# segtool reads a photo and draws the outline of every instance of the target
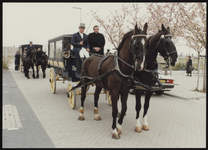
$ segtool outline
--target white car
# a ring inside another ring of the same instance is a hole
[[[159,69],[158,68],[158,73],[159,79],[162,84],[165,88],[160,91],[156,91],[154,92],[158,95],[162,95],[164,92],[165,91],[170,91],[173,87],[174,89],[174,78],[168,75],[166,75]],[[158,86],[158,83],[156,83],[156,86]]]
[[[157,73],[158,72],[159,79],[162,84],[164,87],[165,88],[160,91],[154,91],[157,95],[161,95],[165,92],[163,91],[170,91],[173,87],[174,89],[174,81],[173,77],[169,76],[170,75],[165,75],[162,71],[158,69]],[[133,89],[131,89],[129,90],[130,94],[135,94],[135,90]],[[156,87],[159,86],[157,82],[155,85]],[[145,91],[142,92],[145,93]]]

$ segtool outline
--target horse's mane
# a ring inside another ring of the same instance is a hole
[[[131,30],[125,34],[124,35],[121,42],[120,43],[117,49],[117,51],[120,51],[124,44],[127,38],[131,35],[134,30]]]

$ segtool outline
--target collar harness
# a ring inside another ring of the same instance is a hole
[[[137,47],[138,46],[136,40],[137,42],[138,38],[142,38],[140,37],[146,38],[146,35],[144,34],[137,34],[139,35],[134,35],[131,37],[131,41],[129,45],[130,47],[130,52],[132,47],[133,51],[133,61],[135,62],[134,65],[129,64],[123,60],[119,57],[117,52],[116,50],[116,54],[111,54],[107,55],[99,62],[98,67],[98,77],[91,77],[85,76],[85,68],[84,64],[85,60],[83,63],[82,75],[83,75],[80,79],[80,80],[84,79],[88,79],[92,80],[86,83],[81,84],[81,82],[76,86],[71,89],[70,91],[71,91],[77,88],[85,86],[92,84],[97,81],[100,80],[101,80],[101,84],[104,89],[103,81],[102,83],[102,78],[103,78],[108,75],[114,71],[115,71],[121,76],[125,78],[128,78],[133,80],[134,81],[135,81],[133,75],[134,75],[134,71],[137,67],[138,64],[137,64],[136,60],[138,57],[146,55],[146,54],[143,50],[143,53],[136,55],[135,50]],[[114,63],[115,67],[109,71],[101,75],[101,71],[100,73],[101,67],[104,61],[108,59],[109,56],[113,56],[114,58]],[[121,70],[119,66],[118,60],[119,60],[123,63],[132,68],[132,73],[130,74],[124,74]]]

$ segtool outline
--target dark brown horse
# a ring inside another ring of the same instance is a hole
[[[124,35],[122,40],[117,50],[118,55],[109,55],[106,57],[91,56],[83,62],[81,74],[82,78],[84,76],[96,78],[97,76],[107,75],[95,82],[96,86],[94,97],[94,107],[95,120],[99,120],[101,119],[98,113],[98,103],[99,95],[102,89],[103,88],[109,91],[111,96],[112,104],[112,114],[113,120],[112,127],[113,131],[112,134],[112,138],[116,139],[120,139],[121,130],[121,126],[123,121],[124,115],[127,109],[127,101],[129,88],[133,81],[132,79],[134,70],[142,71],[144,67],[145,57],[146,32],[148,27],[146,22],[143,28],[143,30],[137,27],[137,23],[134,29]],[[79,110],[80,114],[78,120],[84,120],[84,102],[86,95],[86,87],[88,87],[83,85],[81,95],[81,107]],[[122,109],[120,117],[116,127],[116,117],[118,112],[117,103],[120,95],[121,97]],[[82,85],[88,81],[85,79],[80,81]]]
[[[33,71],[32,77],[33,75],[33,78],[35,78],[34,67],[34,63],[36,63],[36,52],[34,48],[33,50],[31,49],[26,56],[23,62],[24,69],[25,77],[27,77],[27,79],[30,79],[29,74],[29,70],[31,66]]]
[[[45,78],[45,73],[46,75],[45,71],[47,66],[48,61],[48,57],[45,52],[41,51],[37,51],[36,54],[36,64],[37,74],[36,78],[39,78],[39,70],[38,66],[41,65],[42,70],[43,74],[43,78]]]
[[[157,33],[151,37],[147,40],[147,50],[145,59],[146,63],[146,67],[143,71],[137,72],[139,71],[135,71],[134,76],[135,77],[139,79],[143,84],[151,86],[155,85],[157,81],[155,74],[155,73],[158,68],[157,60],[156,60],[158,53],[158,51],[171,66],[174,66],[178,56],[177,53],[176,48],[174,44],[171,40],[171,36],[169,27],[167,28],[166,29],[162,23],[162,30]],[[147,91],[145,97],[144,109],[143,116],[143,123],[141,128],[139,112],[141,108],[141,100],[142,90],[135,90],[136,102],[136,120],[135,131],[137,132],[141,132],[143,128],[143,130],[149,130],[149,126],[147,120],[147,113],[149,106],[149,102],[151,97],[153,93],[153,91]],[[160,36],[164,35],[164,37],[163,38]]]

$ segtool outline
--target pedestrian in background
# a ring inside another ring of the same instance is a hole
[[[191,71],[192,73],[192,61],[191,56],[188,56],[187,66],[186,71],[187,75],[185,75],[191,77],[192,76]]]
[[[104,55],[104,51],[105,39],[103,35],[104,34],[99,33],[99,28],[96,24],[93,28],[93,31],[95,32],[90,33],[88,36],[88,40],[90,48],[90,53],[93,54],[93,53],[97,54]]]
[[[20,57],[19,50],[17,50],[15,56],[15,70],[19,70],[20,61]]]

